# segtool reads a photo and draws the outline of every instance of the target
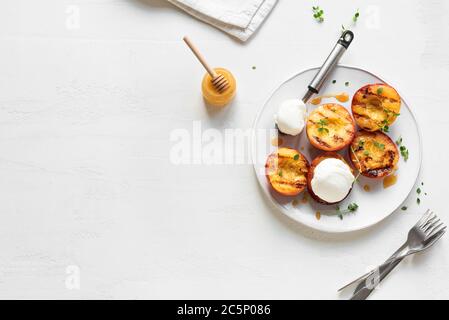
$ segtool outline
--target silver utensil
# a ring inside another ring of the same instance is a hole
[[[317,73],[308,86],[308,90],[302,99],[304,103],[308,103],[307,102],[313,94],[317,94],[325,83],[325,81],[340,59],[353,40],[354,36],[353,32],[349,30],[345,30],[342,34],[331,52]]]
[[[398,255],[407,248],[408,244],[408,240],[405,243],[385,261],[380,267],[388,264],[389,263],[393,262]],[[428,209],[425,214],[423,216],[409,232],[408,237],[408,239],[411,237],[412,230],[414,230],[414,228],[418,228],[427,218],[431,218],[430,215],[434,213]],[[341,291],[346,288],[358,281],[365,278],[374,273],[377,269],[370,271],[349,283],[337,290]],[[411,254],[416,252],[411,252],[407,255]],[[445,226],[442,231],[444,232]],[[415,234],[415,232],[412,233]]]
[[[423,251],[429,248],[440,239],[445,232],[446,227],[436,215],[428,209],[423,216],[410,230],[408,234],[407,241],[386,261],[382,265],[366,274],[340,289],[339,291],[359,280],[360,281],[354,292],[354,294],[351,300],[357,300],[366,299],[380,282],[406,257],[412,254]]]

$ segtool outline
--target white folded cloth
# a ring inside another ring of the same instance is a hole
[[[216,27],[241,40],[245,41],[250,38],[253,33],[258,29],[275,5],[278,0],[167,0],[193,16]]]

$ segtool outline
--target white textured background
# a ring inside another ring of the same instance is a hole
[[[448,134],[449,114],[447,83],[449,79],[449,2],[442,0],[364,1],[355,6],[354,1],[318,1],[325,11],[325,22],[319,25],[312,19],[310,1],[282,0],[253,39],[244,45],[188,16],[162,0],[1,0],[0,8],[0,298],[343,298],[335,292],[338,287],[386,258],[401,244],[409,228],[427,207],[433,208],[447,223],[448,149],[443,139]],[[222,166],[174,166],[169,163],[170,131],[177,128],[191,129],[193,120],[201,120],[204,127],[227,128],[249,128],[257,111],[274,87],[297,71],[320,64],[338,37],[341,23],[348,24],[358,5],[362,14],[355,30],[357,38],[341,62],[366,68],[397,84],[418,117],[424,139],[424,157],[421,181],[425,183],[421,206],[416,206],[414,193],[407,202],[409,211],[395,213],[382,223],[366,231],[338,236],[316,233],[292,222],[275,211],[263,197],[250,165]],[[389,277],[371,298],[448,298],[449,240],[447,236],[428,252],[406,260]],[[231,69],[238,80],[238,96],[234,104],[220,113],[204,108],[199,88],[203,71],[181,41],[183,34],[189,34],[213,62]],[[80,268],[80,289],[66,288],[66,268],[72,265]]]

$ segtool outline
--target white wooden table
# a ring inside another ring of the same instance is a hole
[[[381,223],[366,231],[337,236],[315,232],[293,222],[274,210],[262,194],[251,165],[173,165],[169,158],[171,148],[170,133],[177,129],[192,130],[193,121],[201,121],[202,128],[250,128],[257,112],[271,91],[281,82],[298,71],[321,63],[338,36],[342,23],[349,24],[356,8],[352,1],[322,0],[319,4],[325,11],[325,23],[319,24],[312,19],[311,2],[282,0],[256,35],[247,43],[243,44],[196,20],[161,0],[1,0],[0,9],[0,298],[282,298],[289,299],[312,298],[339,299],[336,288],[382,261],[401,244],[409,228],[427,208],[432,208],[447,222],[448,149],[441,137],[447,137],[449,113],[447,91],[449,75],[449,2],[442,0],[372,1],[360,3],[361,18],[353,29],[357,37],[341,63],[361,66],[397,83],[418,117],[424,144],[423,168],[419,182],[424,181],[421,205],[417,205],[414,191],[406,203],[408,210],[397,212]],[[449,241],[446,236],[428,252],[405,260],[373,294],[372,299],[409,298],[448,298]],[[199,88],[203,71],[180,39],[189,33],[212,62],[231,69],[238,80],[238,96],[232,106],[217,112],[204,107]]]

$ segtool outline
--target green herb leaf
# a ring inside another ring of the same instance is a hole
[[[380,95],[383,93],[383,87],[378,87],[377,90],[377,94]]]
[[[420,198],[417,198],[417,204],[419,205],[421,201]]]
[[[325,119],[320,119],[319,122],[320,125],[324,126],[328,124],[328,121]]]
[[[407,161],[409,157],[409,153],[408,149],[404,146],[401,146],[400,149],[401,154],[405,162],[406,161]]]
[[[282,176],[283,175],[281,170],[279,170],[278,174],[281,178]]]
[[[318,132],[323,133],[324,132],[329,133],[329,129],[323,127],[319,127],[321,128],[318,128]]]
[[[368,156],[370,154],[369,151],[365,150],[363,154],[366,156]]]
[[[358,146],[359,148],[363,148],[364,146],[365,141],[363,140],[359,140],[358,142]]]
[[[357,22],[358,19],[360,15],[359,10],[358,8],[354,15],[352,20],[353,20],[354,23]]]
[[[374,143],[375,147],[376,147],[381,150],[384,150],[385,149],[385,145],[381,143],[377,142],[379,141],[374,141]]]
[[[323,10],[318,6],[312,6],[313,16],[317,22],[321,22],[320,23],[324,21],[324,10]]]
[[[358,209],[358,205],[355,203],[350,203],[348,206],[348,210],[351,212],[353,212],[357,210]]]
[[[401,206],[401,210],[405,211],[406,209],[407,211],[407,206],[403,206],[402,208]]]
[[[347,208],[347,209],[344,210],[340,210],[340,209],[337,205],[336,210],[336,211],[341,220],[345,214],[356,212],[359,206],[354,202],[355,203],[350,203]]]
[[[421,193],[421,189],[419,188],[418,187],[416,191],[418,195],[419,194]]]
[[[332,83],[335,84],[336,82],[336,80],[333,80]]]
[[[294,156],[294,160],[298,160],[299,158],[299,154],[295,154]]]
[[[407,161],[409,157],[409,153],[408,149],[401,143],[403,142],[402,137],[399,137],[397,141],[396,139],[396,144],[398,145],[402,156],[405,162],[406,161]]]
[[[400,113],[397,113],[391,110],[384,108],[383,110],[388,116],[390,115],[397,116],[395,117],[400,116]]]
[[[325,119],[320,119],[318,123],[319,129],[318,127],[318,132],[323,133],[329,133],[329,129],[324,126],[327,126],[328,125],[328,121]]]
[[[345,82],[345,86],[349,86],[349,82]]]

